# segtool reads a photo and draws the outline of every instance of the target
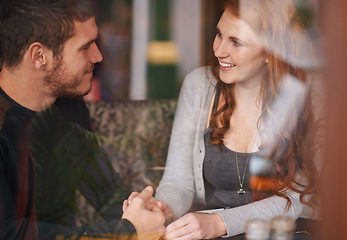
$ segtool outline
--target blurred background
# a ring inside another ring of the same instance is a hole
[[[118,99],[130,99],[134,100],[172,98],[177,97],[179,88],[184,76],[202,63],[202,55],[201,46],[203,1],[198,0],[99,0],[101,12],[98,21],[100,31],[99,46],[104,56],[104,61],[98,66],[93,84],[93,90],[87,99],[92,100],[112,101]]]
[[[97,66],[93,83],[93,90],[85,99],[89,101],[113,101],[119,99],[141,100],[148,99],[155,99],[176,98],[185,75],[200,66],[209,64],[212,53],[212,44],[216,33],[215,28],[223,6],[223,1],[219,0],[99,0],[100,12],[98,23],[100,30],[100,36],[98,40],[98,44],[104,56],[103,62]],[[314,20],[314,15],[318,8],[317,0],[296,0],[296,5],[308,30],[313,32]]]

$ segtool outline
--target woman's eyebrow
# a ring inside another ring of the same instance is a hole
[[[236,41],[242,44],[246,44],[247,43],[243,41],[237,37],[233,36],[228,36],[229,39],[235,41]],[[223,35],[220,30],[218,26],[216,26],[216,30],[218,34],[222,34]]]

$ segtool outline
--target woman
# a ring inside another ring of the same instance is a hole
[[[169,205],[163,208],[167,214],[167,219],[170,223],[173,213],[176,220],[167,226],[166,239],[202,239],[236,235],[245,231],[244,226],[246,221],[253,218],[270,219],[275,216],[284,215],[299,217],[305,205],[310,205],[306,197],[312,192],[316,177],[314,160],[313,133],[314,129],[312,108],[309,94],[304,97],[304,108],[294,107],[292,113],[295,129],[275,133],[280,137],[275,146],[268,146],[266,139],[265,119],[272,115],[270,108],[280,97],[281,83],[286,76],[297,79],[307,88],[306,72],[302,69],[310,66],[310,59],[305,56],[309,49],[304,40],[304,32],[294,6],[290,1],[266,0],[262,1],[252,0],[227,0],[225,10],[218,23],[213,47],[216,63],[214,67],[200,68],[194,71],[186,77],[180,95],[171,138],[165,172],[156,193],[156,199]],[[250,166],[250,158],[255,155],[262,156],[275,166],[262,178],[251,177]],[[211,214],[187,213],[193,210],[219,209]]]

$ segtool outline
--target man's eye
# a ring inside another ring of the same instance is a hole
[[[82,50],[88,50],[90,48],[91,44],[88,44],[84,46],[83,45]]]

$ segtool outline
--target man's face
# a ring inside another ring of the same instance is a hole
[[[44,83],[51,95],[55,97],[77,97],[86,95],[91,90],[91,80],[95,63],[102,61],[102,55],[95,42],[98,34],[98,30],[95,22],[95,18],[91,18],[84,22],[77,22],[76,20],[74,24],[75,28],[75,34],[64,43],[62,52],[58,58],[54,58],[53,66],[47,74],[44,80]]]

